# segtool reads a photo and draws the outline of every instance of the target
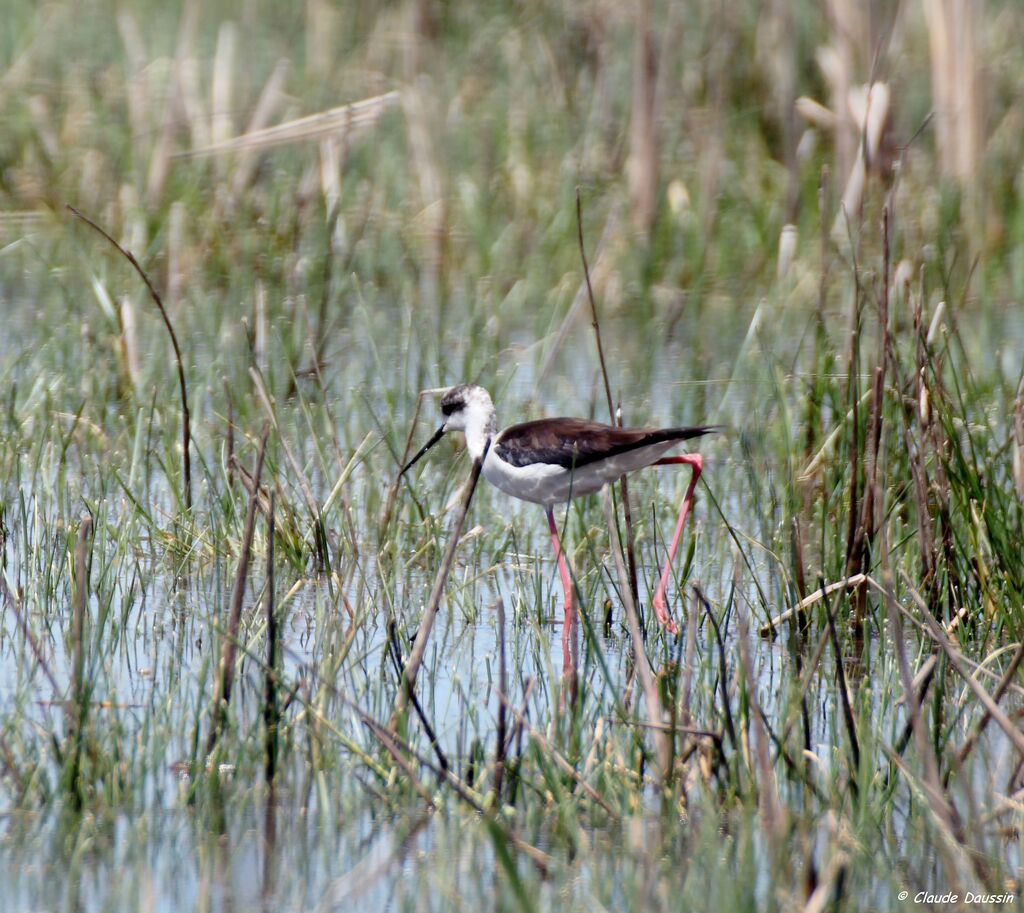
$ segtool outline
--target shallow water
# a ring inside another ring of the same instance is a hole
[[[177,586],[150,576],[145,598],[112,602],[122,633],[95,673],[99,694],[122,705],[117,716],[128,740],[151,708],[171,702],[179,708],[163,718],[180,726],[162,746],[162,772],[151,769],[143,814],[117,814],[110,820],[82,819],[69,833],[66,823],[9,811],[5,826],[5,864],[14,890],[0,897],[0,909],[104,910],[136,905],[162,913],[182,909],[402,909],[419,907],[423,892],[442,869],[455,880],[447,886],[464,900],[486,890],[494,858],[486,848],[461,836],[458,809],[415,818],[387,816],[360,788],[341,786],[334,772],[319,780],[305,758],[294,757],[289,765],[297,791],[280,791],[270,805],[250,761],[225,774],[225,788],[232,797],[223,832],[209,831],[209,817],[185,803],[189,783],[176,766],[189,756],[189,716],[201,703],[207,680],[212,634],[225,599],[222,579],[207,575]],[[559,698],[544,689],[561,673],[561,631],[557,578],[550,563],[505,551],[494,575],[472,584],[476,564],[464,560],[453,572],[447,608],[439,619],[423,669],[423,707],[458,772],[465,777],[474,742],[494,745],[498,640],[494,602],[499,592],[506,597],[510,697],[518,705],[530,677],[543,683],[530,693],[533,707],[554,706]],[[286,675],[296,680],[323,661],[327,632],[345,623],[334,615],[338,603],[324,582],[311,581],[282,608]],[[382,622],[360,625],[333,687],[382,721],[389,711],[374,680],[394,677],[386,657],[386,632]],[[10,712],[16,705],[24,725],[60,730],[60,709],[25,697],[32,662],[9,611],[0,630],[0,703]],[[754,642],[758,696],[769,720],[779,718],[794,671],[792,655],[779,640]],[[835,669],[828,652],[817,677],[825,683],[809,713],[811,746],[827,782],[834,752],[843,750],[834,690],[826,686]],[[884,658],[879,644],[869,642],[857,662],[846,665],[852,689],[862,699],[868,693],[867,716],[894,740],[902,724],[902,713],[884,698],[872,671]],[[611,679],[606,684],[584,637],[581,652],[581,682],[596,692],[620,692],[628,678],[628,639],[622,635],[619,609],[609,637],[594,626]],[[243,669],[234,705],[243,726],[257,723],[261,682],[257,671]],[[982,759],[975,788],[985,788],[982,770],[1003,768],[997,779],[1011,776],[1006,742],[992,731],[975,752]],[[71,675],[57,618],[46,642],[48,664],[60,682]],[[697,637],[698,674],[714,677],[715,647],[706,621]],[[332,699],[331,719],[360,743],[372,746],[356,716]],[[524,587],[539,585],[549,611],[539,620],[516,608]],[[651,643],[657,665],[671,658],[677,644]],[[74,847],[74,876],[65,882],[59,860]],[[731,663],[738,653],[734,620],[725,646]],[[421,572],[409,581],[421,599],[430,574]],[[614,727],[613,718],[599,713],[592,723]],[[579,873],[585,897],[588,874]],[[471,603],[477,620],[464,617]],[[431,753],[421,736],[420,751]]]
[[[417,800],[399,815],[384,801],[359,752],[376,759],[382,751],[351,705],[382,723],[388,719],[398,680],[385,622],[395,612],[401,650],[408,650],[439,561],[452,512],[440,516],[468,469],[460,444],[444,444],[399,495],[396,567],[377,565],[377,520],[395,462],[380,444],[356,468],[329,520],[335,577],[331,581],[282,561],[277,572],[285,681],[304,691],[287,713],[298,734],[282,762],[283,784],[271,801],[262,780],[262,677],[258,663],[242,658],[232,709],[241,738],[223,773],[222,807],[204,793],[190,805],[188,769],[197,728],[203,732],[235,566],[243,498],[236,486],[231,517],[218,505],[201,515],[194,560],[183,559],[166,465],[173,465],[174,443],[148,442],[147,404],[110,401],[62,459],[60,435],[42,436],[42,415],[68,434],[88,380],[56,369],[44,378],[35,360],[69,361],[78,341],[40,337],[30,301],[22,301],[0,342],[0,376],[18,387],[24,434],[45,440],[18,456],[17,472],[4,480],[3,569],[59,688],[54,694],[9,605],[0,617],[0,711],[20,757],[38,759],[36,774],[57,789],[53,742],[66,730],[62,701],[71,676],[71,569],[77,519],[88,510],[94,521],[87,671],[101,745],[123,751],[122,795],[101,797],[87,815],[21,809],[9,778],[0,797],[0,910],[233,909],[486,909],[502,871],[483,825],[422,765],[418,774],[441,808],[430,815]],[[708,443],[706,481],[687,540],[697,542],[689,581],[699,581],[726,631],[727,685],[735,702],[742,694],[737,617],[754,627],[789,604],[791,584],[767,544],[784,541],[778,503],[783,472],[763,440],[778,416],[772,386],[780,377],[797,392],[805,318],[780,311],[753,335],[736,313],[684,316],[666,345],[623,313],[604,324],[614,393],[624,388],[627,421],[641,423],[723,422],[726,431]],[[510,703],[529,707],[530,725],[564,750],[561,597],[542,512],[482,487],[474,503],[420,678],[420,701],[455,772],[467,780],[495,755],[499,643],[496,601],[504,600]],[[367,315],[338,338],[326,379],[334,439],[347,458],[368,434],[383,431],[400,450],[412,412],[413,384],[488,379],[505,424],[538,415],[577,414],[605,418],[607,410],[585,319],[542,378],[543,351],[525,330],[468,376],[455,376],[459,352],[431,339],[418,348],[415,328],[385,333],[393,312]],[[593,498],[574,506],[564,523],[593,637],[579,630],[582,731],[594,741],[630,743],[616,703],[629,687],[633,708],[640,703],[602,511]],[[564,855],[564,832],[539,798],[523,827],[530,842],[561,854],[570,884],[558,895],[547,881],[536,884],[541,909],[616,904],[615,869],[624,828],[582,828],[605,854]],[[898,739],[905,720],[897,674],[880,613],[870,638],[844,666],[859,713],[889,745]],[[641,601],[646,606],[687,475],[660,469],[637,477],[633,489],[640,559]],[[809,691],[809,743],[822,785],[847,770],[846,743],[835,686],[835,658],[829,646]],[[223,496],[223,405],[217,401],[219,363],[196,391],[196,448],[208,465],[195,473],[199,503]],[[792,705],[796,657],[787,640],[763,641],[751,634],[754,680],[765,717],[778,722]],[[702,619],[696,643],[692,710],[699,725],[723,730],[717,649],[710,624]],[[993,352],[1005,379],[1019,371],[1024,316],[1010,307],[969,328],[969,352]],[[1014,782],[1010,751],[999,730],[991,726],[974,753],[969,783],[978,796]],[[281,433],[292,443],[322,505],[341,467],[325,468],[301,410],[289,401]],[[265,576],[265,534],[260,527],[244,614],[246,644],[259,655],[266,640],[256,602]],[[648,627],[648,650],[656,671],[672,670],[683,656],[689,603],[673,605],[685,633],[676,641]],[[886,831],[886,848],[921,848],[919,812],[901,808]],[[311,706],[347,740],[322,751],[304,734]],[[772,888],[770,850],[758,844],[752,882],[764,898]],[[640,828],[660,827],[656,797],[647,789],[637,798]],[[730,829],[705,808],[706,830],[677,828],[697,842]],[[1019,843],[1010,840],[994,852],[1009,873],[1021,867]],[[421,441],[436,427],[436,403],[427,400],[413,440]],[[780,793],[799,810],[810,802],[800,787],[780,775]],[[433,750],[420,725],[409,735],[416,752],[433,763]],[[954,717],[940,737],[959,744],[970,726]],[[301,516],[301,496],[290,478],[281,500]],[[873,903],[891,906],[893,883],[876,885]],[[915,666],[927,656],[909,631],[905,640]],[[153,529],[133,509],[124,488],[144,502]],[[715,797],[697,788],[692,821]],[[106,462],[118,467],[123,489],[102,471]],[[436,530],[413,507],[415,497],[437,521]],[[274,472],[291,477],[285,458],[276,452]],[[381,341],[372,354],[359,341],[366,333]],[[257,428],[263,415],[254,409],[243,424]],[[603,626],[607,599],[614,622]]]

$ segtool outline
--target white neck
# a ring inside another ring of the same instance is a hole
[[[465,426],[464,431],[467,445],[471,458],[475,461],[481,457],[488,438],[493,437],[497,429],[495,411],[488,398],[487,402],[480,401],[471,403],[465,414]]]

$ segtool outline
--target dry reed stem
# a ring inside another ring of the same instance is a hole
[[[657,73],[658,69],[650,23],[650,0],[641,0],[636,6],[636,19],[634,26],[633,84],[630,135],[630,150],[626,165],[626,171],[632,207],[632,219],[635,230],[645,237],[649,234],[657,211],[658,161]]]
[[[814,99],[807,96],[801,96],[794,101],[795,112],[810,125],[825,130],[835,130],[837,123],[837,116],[831,109]]]
[[[50,684],[53,692],[53,700],[57,701],[62,691],[37,639],[28,623],[20,600],[11,589],[7,581],[5,571],[0,567],[0,593],[4,598],[14,614],[15,618],[39,665]]]
[[[252,136],[265,129],[285,99],[284,89],[289,67],[289,60],[281,59],[277,63],[263,88],[247,127],[245,135]],[[256,172],[258,161],[253,146],[240,151],[231,182],[231,193],[236,198],[240,197],[250,185]]]
[[[116,22],[128,62],[130,73],[125,85],[125,93],[134,155],[137,161],[145,161],[143,144],[152,129],[149,116],[149,100],[147,90],[147,75],[145,71],[147,60],[147,53],[142,33],[134,14],[128,9],[122,6],[116,14]]]
[[[583,232],[581,194],[577,185],[576,195],[577,237],[587,293],[603,382],[608,406],[610,424],[623,427],[621,401],[617,411],[612,398],[609,377],[605,360],[598,315],[586,253]],[[629,570],[629,585],[634,604],[638,601],[639,595],[632,514],[627,477],[624,473],[619,479],[626,530],[626,547]]]
[[[424,306],[432,313],[440,301],[445,254],[447,213],[444,175],[434,140],[434,119],[439,116],[436,108],[438,103],[428,77],[420,75],[402,95],[401,99],[408,126],[408,134],[420,195],[421,211],[416,220],[424,225],[421,230],[425,246],[423,267],[420,278],[420,293]]]
[[[168,219],[167,248],[167,282],[166,295],[168,307],[174,311],[181,300],[185,282],[186,269],[184,248],[187,211],[184,203],[178,199],[171,204]]]
[[[56,159],[60,151],[59,140],[54,129],[54,119],[46,98],[40,95],[34,95],[27,99],[26,105],[40,144],[47,156],[52,160]]]
[[[211,108],[210,133],[212,144],[211,148],[215,149],[228,143],[233,132],[232,117],[233,72],[235,64],[235,51],[237,39],[237,29],[233,22],[223,22],[219,28],[213,64],[213,71],[211,91]]]
[[[73,621],[72,626],[73,661],[72,688],[72,704],[80,707],[83,700],[84,672],[84,651],[85,621],[89,589],[88,572],[88,541],[92,526],[92,518],[86,515],[80,520],[74,556],[75,576]]]
[[[665,784],[671,776],[673,743],[668,734],[660,728],[665,722],[665,714],[651,665],[644,648],[643,634],[636,605],[630,587],[620,548],[615,548],[614,543],[610,549],[623,593],[623,599],[634,657],[634,663],[644,695],[648,718],[659,727],[653,730],[657,755],[658,777],[661,784]],[[609,493],[606,487],[600,495],[610,538],[616,526]]]
[[[737,612],[739,654],[747,685],[747,696],[750,707],[750,715],[756,739],[755,756],[757,771],[759,801],[762,817],[762,826],[770,839],[782,839],[785,828],[785,818],[768,750],[769,738],[757,693],[749,640],[749,631],[742,612]]]
[[[395,701],[389,728],[392,733],[396,732],[409,700],[414,690],[416,677],[423,660],[427,644],[439,607],[445,584],[461,537],[461,533],[470,504],[478,483],[483,464],[492,443],[488,436],[481,456],[474,462],[469,479],[464,487],[460,506],[451,530],[450,538],[419,625],[409,658],[406,663]]]
[[[499,701],[496,734],[496,742],[495,763],[493,779],[495,797],[500,807],[504,773],[506,748],[507,712],[505,695],[507,694],[507,668],[504,600],[499,593],[496,605],[499,640],[499,672],[498,693]]]
[[[954,177],[966,188],[972,187],[977,179],[983,144],[981,80],[981,70],[978,63],[977,32],[975,21],[975,4],[961,0],[922,0],[924,15],[929,37],[937,146],[941,168],[945,174]]]
[[[171,158],[171,148],[178,119],[179,99],[174,87],[176,80],[176,63],[172,68],[159,126],[156,131],[156,139],[151,150],[145,188],[145,201],[147,206],[153,208],[158,206],[163,195],[170,170]]]
[[[855,71],[865,54],[864,45],[870,41],[867,14],[855,0],[827,0],[827,11],[831,27],[831,44],[818,50],[817,59],[830,91],[831,110],[836,113],[835,140],[838,167],[841,174],[849,173],[858,151],[856,124],[849,111],[850,93],[855,84]]]
[[[851,237],[851,251],[853,258],[854,287],[850,305],[846,366],[847,389],[846,398],[852,405],[852,419],[849,424],[848,493],[848,521],[846,535],[846,576],[864,571],[862,555],[857,553],[860,529],[858,521],[860,516],[860,498],[859,485],[862,454],[860,436],[859,408],[860,400],[858,396],[860,363],[861,286],[859,265],[856,256],[856,250]]]
[[[141,369],[139,359],[136,314],[135,308],[130,296],[124,294],[120,301],[121,341],[125,374],[133,391],[137,396],[141,385]]]
[[[591,311],[592,325],[595,337],[599,361],[609,414],[610,423],[615,423],[615,410],[601,337],[600,326],[585,247],[582,222],[582,207],[580,190],[577,185],[576,192],[576,207],[578,247],[581,259],[584,276],[585,287]]]
[[[322,333],[324,326],[324,299],[328,295],[331,271],[333,264],[333,244],[340,211],[340,203],[342,191],[342,177],[348,150],[348,131],[344,130],[340,136],[331,134],[325,137],[319,142],[319,166],[320,188],[328,218],[325,235],[327,252],[324,265],[325,282],[323,296],[321,300],[321,319],[318,323],[318,328]],[[324,340],[322,335],[317,347],[318,352]]]
[[[184,481],[186,510],[191,514],[192,506],[190,445],[190,418],[186,380],[181,352],[177,337],[160,295],[134,255],[120,244],[108,233],[95,222],[67,203],[66,208],[76,217],[92,228],[109,242],[131,265],[142,279],[159,311],[171,341],[175,356],[181,397],[183,430],[182,435]]]
[[[339,56],[336,40],[347,20],[343,20],[343,7],[336,8],[330,0],[307,0],[306,7],[305,39],[306,65],[310,74],[319,82],[324,82],[333,77]]]
[[[269,127],[236,137],[216,140],[208,146],[180,153],[176,157],[188,158],[206,156],[218,156],[246,150],[264,149],[284,144],[314,139],[352,129],[372,126],[379,120],[384,111],[399,101],[400,95],[399,91],[391,91],[383,94]]]
[[[266,611],[267,667],[265,674],[264,701],[264,720],[266,735],[265,781],[272,785],[275,779],[278,745],[278,732],[279,720],[277,687],[278,683],[279,641],[277,618],[275,612],[274,571],[275,549],[275,493],[271,491],[267,527]]]
[[[847,235],[847,220],[858,222],[864,197],[868,175],[878,156],[888,123],[891,93],[886,83],[875,83],[858,92],[851,88],[848,106],[851,111],[852,119],[859,129],[860,140],[856,158],[850,170],[838,213],[833,223],[832,236],[839,241]]]
[[[666,723],[658,724],[647,721],[633,720],[617,720],[611,717],[603,717],[602,719],[612,723],[621,722],[625,725],[654,730],[659,730],[670,733],[682,733],[708,739],[720,744],[723,736],[723,732],[694,726]]]
[[[231,593],[228,624],[222,648],[220,666],[213,703],[213,721],[206,748],[206,754],[211,755],[226,721],[226,711],[230,700],[233,684],[239,631],[254,532],[258,496],[266,449],[271,427],[267,421],[261,435],[254,476],[254,486],[249,498],[239,561]]]
[[[818,589],[800,601],[790,609],[774,617],[760,627],[759,634],[763,637],[773,634],[780,625],[791,618],[800,615],[823,598],[841,589],[854,589],[865,584],[868,578],[864,573],[858,573]]]
[[[788,274],[797,250],[799,238],[798,227],[793,224],[787,224],[782,227],[779,237],[777,260],[776,277],[779,282],[783,281]]]

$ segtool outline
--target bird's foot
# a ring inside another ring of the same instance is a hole
[[[671,634],[676,636],[679,632],[678,625],[669,615],[666,601],[663,595],[658,592],[653,601],[653,606],[658,622]]]

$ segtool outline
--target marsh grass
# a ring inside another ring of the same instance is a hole
[[[1019,893],[1024,502],[1020,498],[1022,356],[1021,215],[1008,200],[1020,159],[1016,8],[1008,4],[972,22],[989,52],[989,134],[973,115],[964,135],[990,138],[981,166],[948,185],[935,179],[942,153],[927,127],[930,62],[926,26],[906,4],[880,57],[893,102],[887,128],[899,174],[867,162],[857,210],[841,209],[860,129],[848,117],[804,155],[791,101],[878,76],[841,26],[845,4],[825,19],[796,2],[790,26],[774,6],[695,4],[686,26],[647,39],[613,6],[532,7],[525,18],[493,4],[389,10],[356,3],[343,29],[319,0],[295,18],[264,2],[240,10],[99,2],[87,17],[68,4],[13,4],[2,40],[0,431],[0,857],[3,909],[233,908],[302,909],[893,909],[900,891]],[[560,519],[581,603],[576,675],[563,680],[558,580],[539,511],[480,486],[461,525],[457,502],[471,468],[456,444],[443,444],[400,485],[396,473],[436,419],[428,389],[467,379],[488,385],[507,423],[542,414],[604,414],[620,401],[625,424],[718,422],[672,593],[680,637],[667,637],[648,611],[687,474],[657,468],[630,480],[630,535],[621,496],[576,500]],[[65,214],[66,202],[87,213],[151,275],[179,339],[181,378],[163,325],[124,258]],[[602,378],[580,284],[577,187],[607,370]],[[367,122],[323,136],[300,118],[374,99]],[[389,727],[415,644],[422,650],[413,710]],[[815,49],[832,43],[844,68],[808,76]],[[432,588],[439,594],[432,631],[422,625]],[[245,143],[187,155],[249,132]]]

